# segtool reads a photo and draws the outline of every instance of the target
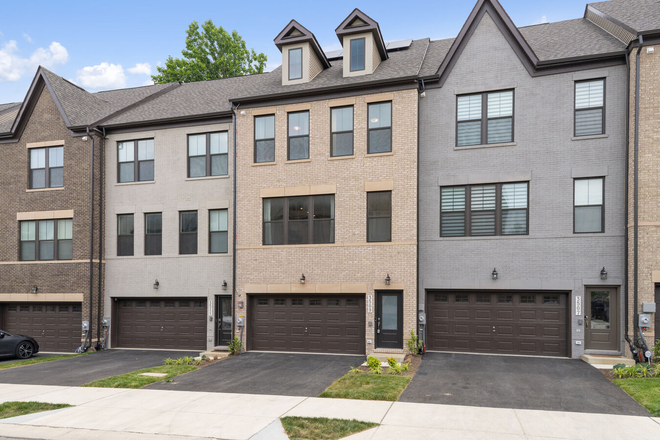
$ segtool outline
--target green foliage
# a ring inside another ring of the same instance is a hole
[[[387,362],[390,368],[396,367],[398,363],[397,363],[396,359],[392,357],[388,357],[387,360]]]
[[[177,362],[173,359],[171,358],[168,358],[164,359],[164,364],[167,365],[173,365]]]
[[[660,417],[660,379],[626,379],[624,380],[614,380],[614,383],[619,386],[628,394],[649,411],[653,417]]]
[[[318,397],[370,400],[396,401],[411,380],[409,376],[378,375],[368,374],[354,375],[356,374],[347,374],[336,381],[322,393]]]
[[[613,375],[618,378],[620,379],[626,377],[627,373],[625,367],[621,367],[615,366],[613,369]],[[618,365],[622,365],[624,364],[620,364]]]
[[[629,366],[625,368],[625,373],[626,377],[637,377],[637,370],[636,366]]]
[[[183,364],[186,365],[190,365],[194,363],[194,358],[190,356],[187,356],[183,358]]]
[[[636,367],[637,377],[642,377],[644,378],[648,377],[651,372],[651,367],[647,364],[638,364]]]
[[[70,407],[72,405],[66,404],[55,404],[30,401],[32,402],[24,402],[12,401],[0,404],[0,419],[8,418],[40,412]]]
[[[176,364],[178,365],[167,365],[139,370],[133,372],[94,381],[81,385],[85,387],[120,388],[131,388],[136,389],[157,382],[170,379],[174,377],[194,370],[198,368],[195,366]],[[167,375],[162,377],[143,376],[141,373],[154,373],[164,373]],[[183,357],[176,360],[178,361],[183,361]]]
[[[379,425],[377,423],[365,422],[354,420],[333,419],[321,418],[287,417],[283,417],[280,419],[288,437],[292,440],[304,440],[308,439],[329,440],[335,440],[345,437]]]
[[[651,361],[655,364],[660,364],[660,339],[659,339],[657,340],[656,340],[655,344],[652,348],[652,357]]]
[[[382,374],[381,361],[376,358],[370,355],[367,359],[367,365],[371,374]]]
[[[359,367],[355,367],[351,366],[349,371],[348,374],[362,374],[362,370],[359,369]]]
[[[418,338],[418,336],[416,335],[414,330],[410,330],[410,338],[406,340],[406,345],[407,343],[408,350],[413,356],[417,356],[422,347],[422,345]]]
[[[614,364],[613,369],[624,368],[626,367],[626,365],[622,363],[620,363],[615,365]]]
[[[158,74],[152,76],[153,81],[158,84],[177,82],[193,82],[238,76],[263,72],[267,61],[266,55],[262,53],[257,54],[254,49],[248,50],[245,42],[235,30],[230,34],[220,26],[216,27],[210,19],[202,25],[201,30],[197,21],[193,21],[186,32],[185,48],[182,52],[183,58],[168,57],[164,66],[157,67]]]
[[[239,340],[236,336],[231,342],[228,347],[228,352],[229,350],[230,355],[236,355],[241,353],[242,349],[242,341]]]
[[[87,353],[76,354],[72,354],[60,355],[44,357],[33,357],[29,359],[21,360],[11,361],[0,363],[0,370],[8,369],[18,367],[36,364],[39,363],[57,361],[75,357],[79,356],[88,355],[95,352],[85,352]]]

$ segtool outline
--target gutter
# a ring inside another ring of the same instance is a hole
[[[103,127],[102,135],[100,138],[99,146],[100,150],[100,189],[99,212],[99,249],[98,272],[98,293],[97,316],[97,343],[95,347],[96,351],[99,351],[101,347],[100,338],[101,340],[101,306],[103,302],[103,276],[103,260],[104,256],[103,249],[104,225],[104,207],[103,203],[104,199],[104,189],[105,185],[104,176],[104,150],[105,130]],[[104,338],[104,344],[106,342]]]
[[[236,111],[240,104],[234,106],[232,103],[233,135],[234,156],[233,165],[233,217],[232,221],[233,233],[233,239],[232,270],[232,342],[235,338],[236,306],[236,302],[237,292],[236,285],[237,271],[236,267],[237,255],[237,175],[237,118]]]

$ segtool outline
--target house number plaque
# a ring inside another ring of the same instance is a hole
[[[368,295],[367,298],[367,305],[368,313],[373,313],[373,297],[372,295]]]
[[[581,316],[582,314],[582,299],[580,296],[576,296],[575,301],[575,315],[577,316]]]

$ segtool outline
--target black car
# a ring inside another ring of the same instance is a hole
[[[0,330],[0,357],[14,357],[22,359],[27,359],[31,357],[39,351],[39,346],[35,339],[29,336],[21,335],[14,335]]]

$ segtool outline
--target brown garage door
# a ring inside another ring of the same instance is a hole
[[[255,296],[251,298],[250,318],[250,331],[251,350],[331,353],[365,354],[365,296],[336,296]]]
[[[40,351],[47,352],[72,352],[81,345],[82,308],[80,303],[68,304],[39,303],[33,304],[8,304],[3,307],[3,330],[11,333],[32,336],[40,346]]]
[[[567,356],[567,294],[552,292],[456,292],[434,291],[427,294],[427,349],[434,351],[446,351],[553,356]]]
[[[206,302],[205,298],[136,299],[128,299],[118,298],[116,302],[116,337],[114,346],[121,348],[183,349],[205,350],[206,346],[206,317],[207,313]]]

